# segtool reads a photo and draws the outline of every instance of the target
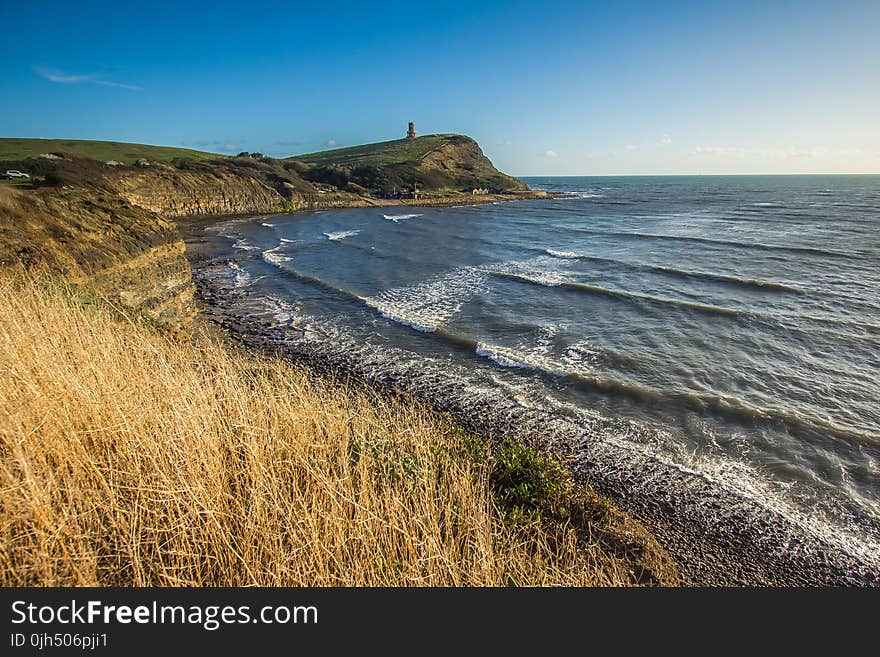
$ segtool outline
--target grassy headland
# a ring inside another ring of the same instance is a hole
[[[492,193],[508,193],[527,192],[528,188],[524,183],[497,170],[473,140],[466,136],[453,134],[438,134],[325,151],[297,156],[290,159],[310,167],[304,177],[319,176],[324,179],[373,190],[386,197],[397,191],[418,188],[424,192],[456,193],[469,192],[476,188],[485,189]]]
[[[0,485],[0,584],[5,585],[599,585],[674,584],[678,578],[670,559],[642,527],[572,481],[567,469],[551,458],[518,443],[490,446],[414,402],[380,395],[368,389],[321,378],[280,360],[239,352],[212,340],[188,342],[170,339],[93,295],[50,280],[6,273],[0,279]]]
[[[370,144],[326,150],[313,153],[295,156],[288,159],[295,159],[310,164],[325,165],[329,164],[348,165],[371,165],[386,166],[417,161],[433,150],[442,146],[458,136],[453,134],[423,136],[412,139],[407,138]]]

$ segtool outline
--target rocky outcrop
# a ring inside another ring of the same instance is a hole
[[[497,170],[475,141],[465,136],[456,135],[447,138],[445,142],[422,157],[415,167],[421,178],[430,179],[436,176],[437,172],[442,172],[455,182],[456,188],[466,190],[471,187],[510,192],[529,191],[528,185]]]

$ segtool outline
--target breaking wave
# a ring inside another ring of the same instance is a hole
[[[360,230],[348,230],[344,231],[326,232],[323,233],[329,240],[334,241],[342,240],[360,233]]]
[[[362,301],[388,319],[424,332],[432,332],[459,312],[465,303],[478,294],[486,289],[486,273],[477,268],[466,267],[457,269],[412,286],[388,289],[372,297],[361,297]]]
[[[747,242],[690,236],[678,236],[674,235],[646,233],[634,231],[605,231],[582,228],[575,228],[577,232],[616,237],[627,238],[661,240],[680,242],[689,242],[724,246],[750,250],[776,251],[800,254],[808,254],[818,256],[845,259],[860,259],[859,255],[852,253],[814,247],[790,245],[777,245],[758,242]]]
[[[403,214],[395,215],[383,214],[383,217],[388,220],[398,223],[401,220],[420,217],[424,216],[423,214],[415,213],[409,214]]]
[[[752,278],[743,278],[731,275],[688,270],[671,267],[634,263],[613,258],[593,256],[574,252],[545,249],[545,253],[557,258],[566,259],[608,263],[634,269],[658,272],[682,278],[699,279],[749,288],[770,291],[774,290],[801,294],[808,293],[806,289],[797,286],[779,282]]]

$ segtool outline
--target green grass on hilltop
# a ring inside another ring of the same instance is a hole
[[[437,134],[410,139],[406,138],[395,140],[364,145],[330,150],[295,156],[288,159],[295,159],[309,164],[320,165],[336,164],[341,165],[369,165],[386,166],[417,161],[436,148],[456,138],[467,139],[458,135],[446,134]]]
[[[78,156],[102,161],[115,160],[129,165],[140,159],[159,161],[170,161],[180,158],[199,160],[208,160],[220,158],[225,156],[217,154],[181,148],[136,144],[120,142],[81,140],[8,138],[0,138],[0,160],[20,160],[45,153],[68,153]]]

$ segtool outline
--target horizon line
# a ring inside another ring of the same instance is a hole
[[[629,173],[611,174],[607,173],[597,174],[509,174],[516,178],[560,178],[599,177],[716,177],[739,176],[831,176],[835,175],[846,176],[880,176],[880,171],[875,172],[762,172],[718,173]]]

